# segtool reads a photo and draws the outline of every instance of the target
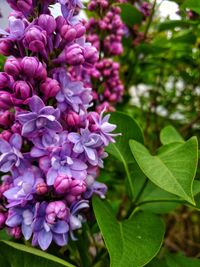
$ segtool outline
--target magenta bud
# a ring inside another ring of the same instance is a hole
[[[81,37],[85,34],[86,30],[86,27],[81,23],[77,23],[79,24],[74,25],[74,27],[76,31],[76,38],[80,38]]]
[[[84,50],[84,55],[85,61],[91,64],[93,64],[97,62],[99,57],[98,53],[96,48],[91,46],[86,46]]]
[[[22,129],[22,125],[19,123],[17,122],[13,124],[11,128],[11,129],[13,133],[17,133],[21,134]]]
[[[4,228],[6,219],[7,219],[7,215],[4,213],[0,212],[0,229]]]
[[[21,70],[21,66],[19,60],[14,57],[9,57],[6,61],[5,66],[4,64],[4,68],[5,72],[9,74],[10,75],[14,76],[18,76],[20,74]]]
[[[51,97],[55,97],[60,90],[60,86],[57,80],[49,78],[47,78],[45,82],[44,82],[40,85],[40,89],[41,91],[47,99]]]
[[[46,221],[51,224],[55,224],[53,223],[57,220],[55,219],[64,219],[69,215],[69,211],[66,205],[63,201],[56,201],[49,203],[46,209]]]
[[[60,30],[64,24],[65,25],[66,25],[66,21],[63,16],[58,16],[56,19],[56,28],[59,32]]]
[[[10,111],[7,110],[2,112],[0,110],[0,125],[4,127],[4,128],[8,128],[11,123],[13,122],[14,116]]]
[[[41,183],[37,184],[36,189],[36,193],[39,195],[44,195],[48,192],[48,188],[46,183],[42,182],[44,183]]]
[[[72,179],[66,176],[62,175],[61,175],[57,177],[54,183],[54,188],[57,193],[61,194],[65,193],[69,190],[72,180]]]
[[[21,228],[18,226],[12,228],[8,228],[8,231],[9,235],[13,236],[15,239],[20,239],[22,235]]]
[[[1,138],[9,142],[10,138],[12,135],[12,133],[10,131],[6,130],[5,130],[1,132],[0,137]],[[4,188],[4,184],[3,183],[0,187],[0,199],[1,197],[1,188]],[[7,190],[6,188],[5,192]]]
[[[1,40],[0,43],[0,54],[4,55],[5,56],[9,56],[13,53],[11,53],[12,47],[12,42],[8,40]]]
[[[46,32],[39,27],[34,26],[30,28],[26,33],[23,41],[25,46],[26,47],[33,52],[41,52],[45,50],[45,45],[46,47],[47,41]]]
[[[56,27],[56,21],[53,16],[47,14],[43,14],[39,16],[38,21],[38,25],[49,34],[51,34],[55,31]]]
[[[86,185],[85,181],[79,180],[73,180],[71,184],[70,191],[71,194],[75,196],[79,196],[80,195],[84,192],[86,191]]]
[[[22,69],[24,74],[28,77],[31,78],[35,78],[41,80],[45,80],[47,76],[47,72],[45,67],[43,66],[41,62],[40,63],[36,57],[24,57],[21,62]]]
[[[82,65],[84,62],[85,61],[83,53],[83,48],[77,44],[74,44],[70,46],[65,49],[65,57],[66,61],[68,64],[76,66],[77,65]]]
[[[31,97],[31,89],[29,85],[24,81],[19,81],[15,82],[15,83],[13,87],[13,91],[14,91],[17,98],[25,100],[30,97]]]
[[[61,36],[68,42],[71,42],[75,40],[77,33],[75,28],[73,28],[73,26],[65,24],[66,25],[63,25],[60,31]]]
[[[4,72],[0,72],[0,89],[2,89],[6,87],[7,87],[11,88],[14,82],[14,81],[13,77]]]
[[[76,127],[80,125],[80,116],[76,113],[73,111],[69,111],[68,114],[66,114],[65,120],[69,126],[74,127]]]
[[[4,109],[2,110],[8,109],[13,106],[13,104],[12,97],[10,93],[4,91],[0,91],[0,109]]]

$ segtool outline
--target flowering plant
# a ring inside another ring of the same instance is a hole
[[[179,5],[178,20],[174,21],[164,20],[159,16],[160,4],[155,1],[127,0],[91,0],[85,3],[81,0],[6,0],[12,10],[8,18],[8,27],[0,30],[0,53],[2,57],[0,67],[0,261],[2,267],[41,266],[66,267],[176,267],[199,266],[199,195],[198,142],[196,137],[191,136],[198,133],[199,111],[199,74],[197,66],[199,66],[199,21],[200,9],[189,0]],[[198,259],[193,259],[176,252],[181,252]]]

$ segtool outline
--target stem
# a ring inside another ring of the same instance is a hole
[[[154,0],[153,7],[152,5],[152,10],[148,21],[147,26],[144,33],[144,40],[145,40],[147,36],[152,22],[155,11],[156,4],[157,0]]]
[[[151,200],[143,201],[137,204],[137,207],[147,204],[156,203],[161,203],[159,202],[164,203],[168,203],[172,202],[186,204],[184,203],[188,203],[187,202],[183,200],[173,199],[169,200],[171,199],[162,199],[158,200]]]

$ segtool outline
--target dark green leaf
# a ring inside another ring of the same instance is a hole
[[[17,267],[29,267],[27,266],[34,267],[75,267],[75,266],[57,257],[34,248],[28,247],[24,245],[8,241],[0,241],[0,247],[1,255],[7,260],[10,265],[10,266]]]
[[[121,4],[119,5],[121,9],[121,17],[124,23],[128,26],[132,28],[134,24],[141,24],[143,17],[139,10],[132,5],[127,3],[128,4]]]

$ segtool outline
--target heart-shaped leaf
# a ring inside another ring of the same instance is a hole
[[[121,17],[124,23],[128,26],[132,28],[134,24],[140,24],[142,21],[143,17],[140,11],[132,5],[128,3],[126,4],[119,4],[121,11]]]
[[[163,129],[162,130],[160,134],[160,139],[162,144],[164,145],[176,142],[184,142],[184,140],[181,136],[173,126],[169,125],[170,126],[167,126]]]
[[[192,190],[193,183],[196,172],[198,159],[198,144],[197,139],[194,137],[186,142],[182,143],[173,143],[170,145],[164,146],[160,152],[158,156],[152,156],[146,148],[141,144],[132,139],[130,142],[130,146],[133,154],[137,162],[141,169],[150,180],[158,186],[167,191],[176,195],[180,196],[180,197],[194,205],[194,202]]]
[[[2,258],[8,263],[11,265],[6,265],[6,267],[11,267],[9,266],[18,267],[26,266],[35,267],[75,267],[75,266],[57,257],[34,248],[28,247],[24,245],[8,241],[0,241],[0,249]]]
[[[162,243],[165,229],[163,221],[158,217],[150,213],[141,212],[137,212],[127,220],[120,222],[116,220],[115,216],[111,207],[107,202],[94,197],[93,202],[93,206],[97,221],[101,231],[107,248],[110,256],[111,267],[138,267],[143,266],[149,262],[159,251]]]
[[[184,1],[184,2],[182,6],[182,8],[187,8],[197,13],[198,14],[200,14],[200,1],[194,0],[188,0]]]

